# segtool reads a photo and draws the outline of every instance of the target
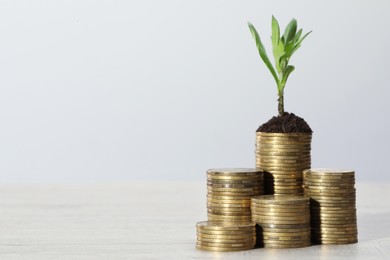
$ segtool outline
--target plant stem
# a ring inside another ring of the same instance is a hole
[[[284,112],[284,94],[281,90],[278,95],[279,95],[278,102],[278,106],[279,116],[283,116]]]

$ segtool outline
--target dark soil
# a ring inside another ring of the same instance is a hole
[[[301,118],[292,113],[288,113],[286,112],[281,116],[275,116],[269,120],[269,121],[262,125],[257,129],[257,132],[278,133],[312,133],[312,131],[310,127],[303,118]]]

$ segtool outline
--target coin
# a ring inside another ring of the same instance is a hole
[[[285,229],[295,229],[306,228],[310,228],[310,223],[296,224],[285,224],[271,223],[273,224],[267,223],[260,223],[262,224],[256,223],[264,229],[265,228]]]
[[[311,246],[311,243],[310,242],[306,242],[308,243],[297,245],[282,245],[266,244],[265,243],[264,248],[279,249],[296,248],[300,248],[307,247]]]
[[[262,232],[267,233],[295,233],[310,232],[311,230],[310,225],[307,225],[304,227],[299,228],[295,226],[292,228],[284,228],[286,227],[280,228],[275,227],[269,228],[265,227],[261,227],[262,231]]]
[[[256,176],[230,176],[224,175],[210,176],[210,175],[206,178],[211,181],[215,181],[220,180],[220,181],[225,180],[238,181],[247,180],[254,180],[252,181],[258,180],[262,180],[262,175]]]
[[[264,245],[265,247],[270,246],[293,246],[291,245],[300,246],[305,246],[311,243],[309,238],[308,238],[301,241],[289,241],[281,240],[283,241],[277,240],[266,240],[264,241]]]
[[[237,251],[249,250],[254,248],[254,245],[252,246],[243,247],[239,248],[232,248],[218,247],[214,247],[206,246],[196,245],[196,248],[201,250],[210,251],[222,252]]]
[[[209,242],[197,241],[197,245],[201,246],[214,247],[232,248],[240,248],[245,247],[243,248],[250,247],[254,247],[255,245],[255,241],[248,242],[244,243],[233,243],[235,244],[229,243],[215,243]]]
[[[256,239],[255,233],[254,232],[246,234],[232,234],[228,235],[224,234],[211,234],[199,233],[198,231],[197,236],[199,238],[204,239],[208,239],[227,240],[241,240]]]
[[[239,216],[242,212],[242,215],[250,215],[251,211],[250,207],[245,208],[229,207],[212,207],[208,206],[207,208],[210,213],[218,212],[222,212],[224,215],[225,213],[230,214],[237,213]]]
[[[208,219],[211,221],[223,221],[235,223],[236,222],[247,221],[251,221],[251,217],[250,215],[246,216],[238,216],[224,215],[220,215],[216,214],[208,213]]]
[[[236,175],[244,175],[242,174],[253,175],[260,174],[261,172],[260,170],[252,168],[217,168],[215,169],[211,169],[207,170],[207,174],[212,175],[218,175],[222,174],[223,175],[227,174]]]
[[[284,204],[267,204],[259,203],[255,201],[252,200],[251,205],[251,207],[256,208],[260,210],[269,211],[276,211],[280,209],[284,211],[288,210],[291,211],[296,211],[309,210],[309,203],[307,202],[303,204],[290,204],[292,205]],[[295,196],[293,195],[284,195],[287,196]],[[263,195],[264,196],[269,196],[269,195]],[[281,195],[276,195],[277,196],[283,196]],[[275,196],[274,195],[270,195],[271,196]]]
[[[264,196],[260,196],[252,197],[252,200],[251,198],[252,203],[263,204],[267,205],[271,204],[272,205],[304,205],[309,203],[309,198],[305,197],[297,196],[271,195],[262,195]]]
[[[250,204],[249,203],[245,204],[241,204],[225,203],[215,203],[207,202],[207,206],[209,207],[213,207],[217,208],[221,207],[222,208],[244,208],[242,209],[250,208]]]
[[[259,178],[253,179],[237,179],[233,180],[229,179],[207,179],[207,184],[211,184],[226,185],[261,185],[263,182],[263,177]]]
[[[208,243],[214,243],[225,244],[223,243],[232,244],[237,244],[241,243],[246,244],[252,244],[256,242],[256,238],[255,237],[247,239],[231,240],[222,239],[208,238],[200,238],[198,237],[197,241],[200,241]]]
[[[247,222],[238,224],[231,225],[227,224],[214,223],[209,221],[201,221],[196,224],[196,227],[202,229],[222,230],[237,230],[248,229],[252,229],[255,227],[255,223],[251,222]]]
[[[310,224],[310,219],[306,220],[293,221],[287,220],[266,220],[258,218],[253,216],[251,220],[262,226],[265,225],[286,225],[307,224]]]
[[[344,175],[353,175],[353,177],[355,173],[354,170],[342,169],[332,169],[322,168],[319,168],[315,169],[307,169],[306,172],[307,173],[321,175],[327,174]]]
[[[210,204],[216,205],[220,205],[225,206],[223,205],[229,206],[227,205],[235,206],[239,206],[246,207],[250,206],[250,196],[248,200],[233,200],[235,199],[229,200],[219,200],[208,198],[207,199],[207,203]]]
[[[310,212],[308,211],[304,212],[300,211],[302,212],[272,212],[264,211],[252,210],[253,215],[259,216],[276,217],[282,217],[286,218],[300,217],[303,215],[310,216]]]
[[[212,183],[208,182],[207,185],[208,187],[215,188],[222,188],[229,189],[231,188],[236,189],[240,188],[239,189],[245,188],[243,189],[250,188],[262,188],[262,183],[257,183],[239,184],[230,184],[228,183],[224,184],[216,183]]]
[[[240,201],[250,201],[251,197],[245,196],[233,196],[235,197],[229,196],[217,195],[210,193],[212,194],[207,194],[207,198],[209,199],[218,200],[224,201],[224,200],[228,201],[233,200]]]
[[[258,187],[242,188],[230,188],[232,187],[225,188],[221,188],[208,186],[207,189],[208,191],[223,192],[233,192],[231,193],[237,192],[237,193],[241,192],[245,193],[246,192],[261,191],[262,189],[262,187],[256,186]]]

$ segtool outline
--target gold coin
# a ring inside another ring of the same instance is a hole
[[[265,235],[263,236],[263,240],[266,241],[284,241],[293,242],[291,243],[298,241],[310,240],[311,236],[310,234],[306,234],[306,235],[297,236],[293,236],[289,237],[283,236]]]
[[[230,214],[231,213],[236,213],[240,215],[249,215],[251,211],[250,207],[243,208],[231,207],[214,207],[208,206],[207,208],[209,213],[217,212],[221,212],[225,214],[226,213]]]
[[[355,173],[355,171],[354,170],[340,169],[333,169],[320,168],[316,169],[310,169],[306,170],[306,173],[313,174],[323,175],[326,174],[333,175],[331,174],[338,175],[354,175]]]
[[[197,238],[200,239],[205,239],[209,240],[213,239],[220,240],[232,240],[236,241],[243,240],[256,239],[256,236],[254,232],[250,234],[236,234],[232,235],[218,234],[206,234],[197,232]]]
[[[296,196],[270,195],[262,195],[264,196],[260,196],[252,197],[251,201],[254,203],[265,205],[305,205],[309,202],[309,198],[306,197]]]
[[[263,181],[263,177],[255,179],[239,179],[235,180],[223,179],[222,180],[218,179],[207,179],[207,183],[209,184],[228,185],[258,185],[262,183]]]
[[[221,168],[219,169],[211,169],[207,170],[207,174],[212,175],[223,175],[227,174],[236,175],[240,175],[240,176],[245,174],[248,175],[253,175],[260,174],[261,172],[260,170],[252,168]]]
[[[278,184],[283,185],[303,185],[302,178],[298,176],[300,175],[290,174],[284,174],[270,173],[270,175],[265,178],[264,181],[264,186],[269,185],[274,185]]]
[[[208,213],[216,215],[222,215],[226,217],[234,217],[243,216],[241,217],[247,216],[247,217],[251,216],[251,211],[249,210],[245,211],[243,210],[239,211],[223,210],[219,209],[207,208],[207,213]]]
[[[220,200],[241,200],[246,201],[251,199],[251,197],[247,196],[233,196],[235,197],[229,196],[223,196],[211,194],[207,194],[207,198],[209,199]]]
[[[298,177],[302,179],[302,170],[310,166],[308,165],[296,165],[296,164],[291,166],[279,165],[264,165],[266,164],[256,162],[256,165],[261,168],[264,169],[265,174],[268,173],[270,173],[280,175],[282,176],[287,175],[291,175],[295,174]],[[282,173],[285,172],[285,174]]]
[[[261,146],[256,152],[255,150],[255,155],[267,154],[274,153],[279,153],[277,154],[284,153],[299,153],[306,154],[311,152],[311,149],[309,148],[305,148],[287,147],[282,148],[278,147],[267,147]]]
[[[234,181],[259,181],[259,180],[261,181],[263,177],[261,176],[263,175],[253,176],[230,176],[223,175],[219,176],[209,176],[208,175],[207,180],[212,181],[221,181],[225,180],[225,181],[229,180]]]
[[[209,207],[213,207],[220,208],[218,207],[225,208],[242,208],[247,209],[245,208],[250,208],[250,204],[249,203],[245,204],[240,204],[224,203],[215,203],[207,202],[207,206]]]
[[[311,233],[310,229],[303,232],[267,232],[263,231],[262,234],[263,236],[267,236],[271,237],[275,236],[276,237],[284,237],[288,238],[299,237],[310,235]]]
[[[260,225],[265,224],[282,224],[286,225],[295,224],[303,224],[310,223],[310,218],[303,219],[305,218],[297,219],[279,219],[269,218],[259,217],[255,215],[253,216],[252,217],[252,221],[253,221]]]
[[[255,241],[248,242],[244,243],[217,243],[209,242],[197,241],[197,245],[203,246],[214,247],[234,248],[248,247],[253,246],[255,245]]]
[[[345,230],[351,229],[356,229],[357,227],[357,223],[355,222],[351,222],[353,223],[334,224],[328,223],[312,223],[312,230],[328,230],[331,228],[333,229],[338,228],[340,231]]]
[[[215,206],[207,205],[207,209],[215,211],[219,211],[227,213],[232,212],[246,212],[250,213],[251,212],[251,208],[249,207],[227,207]]]
[[[322,241],[321,244],[328,245],[333,245],[348,244],[353,244],[358,242],[357,238],[356,240],[346,241]]]
[[[222,252],[237,251],[250,250],[254,248],[254,245],[252,246],[238,248],[234,248],[216,247],[212,247],[206,246],[196,245],[196,248],[202,250],[209,251]]]
[[[304,181],[303,184],[305,185],[306,189],[326,189],[330,190],[335,189],[337,190],[338,189],[352,190],[355,189],[355,184],[347,184],[339,185],[331,184],[321,185],[317,185],[310,183],[309,183],[306,181]]]
[[[252,220],[261,226],[266,225],[295,225],[306,224],[310,225],[310,219],[306,220],[301,220],[297,221],[289,220],[268,220],[260,219],[254,216],[252,216]]]
[[[319,202],[315,201],[317,202],[312,202],[312,205],[316,204],[314,203],[319,203],[321,208],[328,208],[326,207],[333,208],[337,207],[346,208],[356,208],[356,204],[355,202],[345,203],[336,203],[338,202],[328,203]]]
[[[293,211],[297,211],[308,210],[309,208],[309,204],[308,202],[300,204],[290,204],[292,205],[286,204],[277,204],[271,205],[273,204],[267,204],[259,203],[255,201],[252,201],[251,206],[252,207],[257,209],[271,212],[272,210],[277,211],[280,209],[284,211],[288,211],[286,210]],[[277,196],[283,196],[281,195],[275,195]],[[265,195],[263,196],[267,196],[269,195]],[[274,195],[270,195],[273,196],[275,196]]]
[[[282,228],[274,227],[270,228],[266,227],[263,227],[257,228],[263,232],[268,233],[295,233],[310,232],[311,230],[311,229],[310,225],[307,225],[304,227],[299,228],[295,226],[292,228],[288,228],[284,227]]]
[[[208,238],[199,238],[196,240],[205,243],[210,243],[227,244],[241,244],[239,243],[246,244],[251,244],[256,243],[256,239],[255,237],[243,239],[233,240],[229,239],[229,240],[224,239]]]
[[[224,224],[216,223],[209,221],[201,221],[196,224],[196,227],[203,230],[207,229],[208,230],[245,230],[249,229],[250,230],[254,229],[255,225],[255,223],[251,222],[242,223],[238,224]]]
[[[311,242],[309,238],[299,241],[295,240],[294,241],[278,240],[264,240],[264,245],[281,246],[290,246],[288,245],[303,246],[309,244]]]
[[[271,224],[267,223],[260,223],[262,224],[257,223],[261,228],[266,229],[266,228],[273,229],[295,229],[310,228],[310,223],[296,224],[279,224],[275,223]]]
[[[208,191],[223,192],[230,192],[234,193],[235,192],[239,193],[241,192],[245,193],[246,192],[261,191],[262,189],[262,187],[258,187],[244,188],[222,188],[212,187],[208,186],[207,189]]]
[[[231,192],[210,192],[209,190],[208,194],[218,196],[223,196],[240,197],[244,197],[242,196],[250,197],[262,195],[263,192],[261,191],[256,191],[251,192],[241,193],[235,192],[237,193]]]
[[[260,215],[264,214],[273,215],[282,215],[289,214],[287,215],[302,214],[310,214],[309,208],[297,210],[295,208],[294,210],[288,209],[277,209],[269,210],[261,208],[251,207],[252,213],[255,215]]]
[[[278,155],[267,153],[258,153],[259,156],[257,157],[260,159],[281,159],[298,160],[303,158],[308,159],[312,158],[311,157],[310,153],[306,153],[304,154],[300,153],[285,155],[287,154],[281,154],[283,155],[277,154]]]
[[[237,236],[252,236],[255,231],[254,227],[253,229],[232,230],[219,230],[201,229],[197,229],[197,234],[200,235],[214,235]]]
[[[278,140],[271,140],[261,139],[256,142],[256,147],[260,147],[260,148],[264,147],[271,148],[269,147],[282,148],[292,148],[299,149],[306,148],[310,149],[311,147],[311,142],[296,142],[288,140],[282,140],[276,141]]]
[[[267,158],[256,158],[256,162],[263,166],[272,166],[270,167],[277,166],[285,166],[290,167],[305,166],[309,165],[311,161],[308,159],[300,159],[298,160],[294,159],[274,158],[271,159]]]
[[[322,185],[329,184],[338,185],[342,185],[355,184],[355,178],[349,177],[348,178],[344,177],[345,178],[337,177],[327,178],[323,178],[316,176],[308,176],[307,174],[303,173],[305,177],[305,181],[308,182],[309,182],[315,185]]]
[[[233,200],[235,199],[229,200],[219,200],[215,199],[207,198],[207,203],[214,204],[224,204],[229,205],[246,206],[250,205],[250,198],[249,196],[247,200]]]
[[[310,212],[308,210],[304,212],[280,212],[274,213],[276,212],[259,211],[255,209],[253,210],[252,211],[253,215],[259,216],[274,217],[283,217],[288,218],[306,216],[310,216]]]
[[[307,242],[306,244],[296,245],[282,245],[266,244],[265,243],[264,248],[277,249],[285,249],[290,248],[288,249],[295,248],[300,248],[307,247],[311,246],[311,242]]]
[[[337,215],[341,215],[356,214],[356,208],[354,207],[345,208],[341,208],[338,210],[327,210],[326,206],[320,209],[313,207],[311,207],[311,213],[314,214],[326,214],[333,215],[331,214]]]
[[[246,215],[236,216],[229,215],[223,214],[225,215],[218,214],[208,213],[208,220],[211,221],[216,221],[221,220],[230,222],[234,222],[241,221],[246,222],[251,221],[251,217],[250,215]]]
[[[321,182],[328,183],[334,183],[336,182],[346,184],[355,182],[355,178],[351,177],[330,176],[326,177],[315,176],[311,176],[307,174],[304,174],[306,180],[311,182],[318,183],[323,183]]]
[[[258,183],[244,184],[221,184],[209,183],[208,181],[207,186],[213,188],[217,188],[222,189],[220,188],[229,189],[231,188],[236,189],[241,189],[254,188],[259,189],[263,187],[262,183]]]
[[[343,212],[339,212],[335,211],[330,213],[328,212],[319,212],[311,211],[311,216],[313,216],[317,217],[318,216],[328,218],[340,218],[349,217],[353,216],[356,217],[356,211]]]

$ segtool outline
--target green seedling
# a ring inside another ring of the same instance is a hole
[[[263,44],[254,26],[250,22],[248,25],[254,39],[255,39],[257,48],[261,58],[271,73],[277,85],[278,91],[278,112],[281,117],[284,113],[284,91],[287,80],[290,74],[294,71],[295,67],[289,64],[290,59],[294,53],[298,50],[302,42],[312,31],[302,35],[302,29],[297,30],[297,21],[293,18],[285,29],[284,34],[280,36],[280,29],[278,21],[272,15],[272,36],[271,36],[275,66],[272,65],[269,59]]]

